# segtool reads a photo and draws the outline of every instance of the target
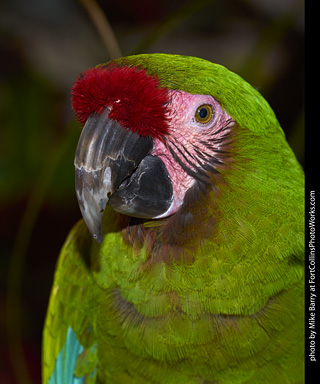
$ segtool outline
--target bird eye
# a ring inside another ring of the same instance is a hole
[[[213,113],[212,106],[208,104],[204,104],[197,108],[195,115],[196,121],[201,123],[204,124],[210,121],[213,115]]]

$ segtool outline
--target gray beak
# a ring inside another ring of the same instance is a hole
[[[141,162],[153,150],[153,140],[149,137],[143,137],[125,128],[116,121],[108,118],[109,110],[106,108],[102,114],[95,114],[90,115],[83,128],[76,151],[74,163],[75,165],[75,180],[76,192],[78,201],[82,215],[90,231],[94,238],[98,243],[102,243],[102,217],[107,203],[109,199],[117,189],[123,181],[131,175]]]

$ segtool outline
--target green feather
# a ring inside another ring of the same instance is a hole
[[[159,79],[161,86],[191,93],[212,95],[236,122],[229,147],[230,158],[211,179],[213,189],[191,193],[179,212],[170,217],[157,221],[132,221],[108,208],[104,215],[102,244],[94,243],[82,220],[71,231],[59,258],[44,331],[43,366],[43,383],[49,383],[67,339],[68,329],[72,329],[85,351],[77,360],[76,375],[86,375],[92,383],[97,376],[101,383],[159,383],[163,384],[236,383],[303,383],[304,325],[304,175],[269,105],[257,91],[237,75],[218,65],[196,58],[171,55],[155,54],[133,56],[119,59],[111,64],[142,67]],[[184,222],[186,215],[192,219]]]
[[[272,110],[266,101],[259,92],[246,82],[238,75],[230,71],[221,65],[215,64],[200,58],[186,56],[162,54],[143,54],[120,58],[113,62],[122,65],[140,67],[146,69],[149,74],[158,77],[160,82],[161,86],[171,89],[181,90],[193,94],[207,94],[213,96],[240,125],[260,134],[266,134],[266,131],[274,130],[279,134],[283,135],[280,127]]]

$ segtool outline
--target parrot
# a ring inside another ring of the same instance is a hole
[[[44,384],[82,384],[86,383],[127,384],[177,384],[304,383],[304,170],[297,160],[271,107],[257,89],[226,67],[201,58],[163,53],[146,53],[117,58],[84,71],[76,78],[71,91],[72,107],[81,128],[75,155],[75,190],[82,217],[73,227],[62,248],[56,267],[43,331],[42,360],[42,379]]]

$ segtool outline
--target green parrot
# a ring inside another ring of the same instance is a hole
[[[83,126],[75,155],[75,177],[76,193],[83,219],[71,230],[59,257],[44,328],[43,347],[43,383],[185,384],[304,383],[304,175],[270,106],[258,92],[240,77],[221,66],[199,58],[164,54],[143,54],[116,59],[83,72],[72,87],[73,110]]]

